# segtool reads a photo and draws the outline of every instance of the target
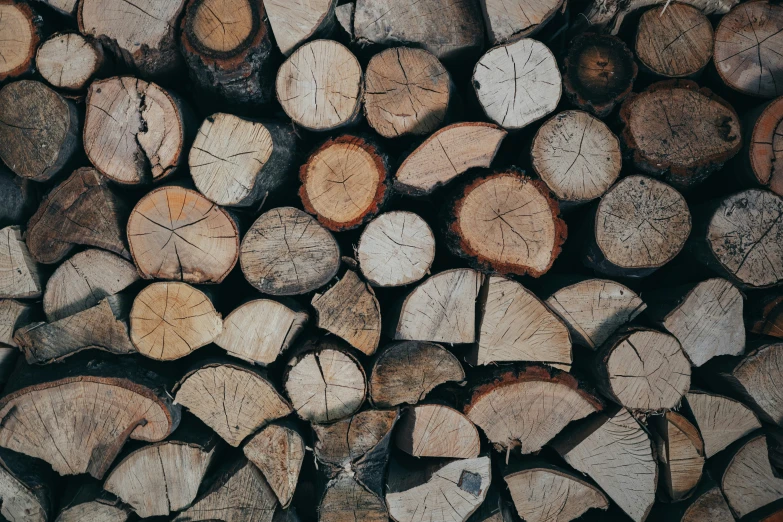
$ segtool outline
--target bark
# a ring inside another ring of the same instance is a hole
[[[4,252],[0,256],[0,298],[39,298],[42,294],[42,277],[35,261],[30,254],[26,243],[22,238],[21,228],[17,226],[9,226],[0,230],[0,252]]]
[[[274,424],[267,426],[251,437],[243,447],[244,454],[262,473],[275,494],[282,507],[287,508],[291,503],[298,482],[301,469],[305,456],[305,444],[299,431],[288,424]]]
[[[34,68],[35,53],[41,38],[41,21],[36,12],[26,3],[15,0],[3,0],[0,4],[0,31],[4,36],[0,46],[0,53],[4,57],[3,62],[0,66],[0,81],[11,79],[30,73]]]
[[[480,0],[490,42],[499,44],[536,34],[550,21],[561,8],[564,0],[547,0],[543,1],[529,0]]]
[[[697,427],[680,414],[672,411],[651,419],[652,435],[660,465],[660,471],[668,498],[676,502],[688,497],[700,482],[705,461],[704,443]]]
[[[396,433],[396,446],[407,453],[416,457],[436,457],[469,459],[478,457],[480,452],[480,441],[478,431],[472,422],[460,412],[450,407],[438,404],[419,404],[407,410]]]
[[[686,401],[691,414],[695,421],[704,443],[704,454],[706,458],[710,458],[741,438],[760,428],[761,424],[752,410],[742,403],[732,398],[717,394],[695,390],[690,390],[686,396]]]
[[[97,41],[76,33],[56,33],[41,44],[36,53],[36,65],[41,76],[51,85],[56,88],[68,91],[82,91],[96,76],[104,74],[110,69],[111,61],[105,54],[102,45]]]

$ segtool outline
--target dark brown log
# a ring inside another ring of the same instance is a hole
[[[705,461],[704,443],[697,427],[680,414],[670,411],[661,416],[651,418],[650,423],[653,429],[652,437],[660,465],[660,470],[666,490],[667,497],[673,501],[678,501],[689,496],[692,491],[700,482]]]
[[[749,312],[749,319],[748,328],[750,332],[760,335],[775,337],[779,339],[783,338],[783,305],[783,295],[771,295],[758,300]]]
[[[83,89],[98,75],[108,71],[111,60],[106,58],[102,45],[97,41],[76,33],[56,33],[41,44],[36,53],[36,64],[39,72],[44,79],[55,88],[73,91],[79,91]]]
[[[47,466],[39,460],[2,448],[0,452],[0,485],[2,505],[0,509],[0,515],[11,521],[18,520],[28,522],[45,522],[50,520],[54,507],[53,492],[54,494],[53,474]]]
[[[439,404],[419,404],[407,410],[396,432],[396,446],[407,453],[416,457],[471,458],[478,458],[480,451],[480,441],[478,431],[472,422],[460,412],[450,407]]]
[[[63,169],[80,146],[81,116],[74,102],[64,98],[44,84],[36,81],[22,80],[5,85],[0,91],[0,112],[3,116],[0,122],[0,157],[7,166],[19,176],[36,181],[47,181]]]
[[[0,164],[0,227],[4,227],[8,225],[17,224],[25,222],[35,210],[38,200],[38,191],[35,183],[30,180],[17,176],[12,172]]]
[[[593,26],[597,29],[605,29],[612,34],[617,34],[626,16],[646,7],[651,6],[670,4],[665,0],[632,0],[628,1],[616,0],[592,0],[588,7],[583,14],[588,25]],[[683,3],[696,7],[707,15],[728,13],[732,7],[738,4],[740,0],[682,0]]]
[[[613,36],[590,33],[584,33],[575,38],[569,45],[569,49],[564,61],[565,70],[563,76],[564,90],[569,100],[578,107],[601,117],[607,117],[616,105],[620,103],[631,93],[638,69],[632,53],[621,40]]]
[[[487,28],[488,36],[491,43],[498,44],[511,41],[537,33],[561,8],[564,0],[547,0],[543,1],[529,0],[480,0]]]
[[[336,25],[335,17],[337,0],[319,0],[315,1],[297,0],[292,1],[284,0],[265,0],[264,5],[278,47],[283,54],[288,56],[301,44],[306,41],[318,37],[328,37],[332,32]]]
[[[36,309],[33,305],[10,299],[0,299],[0,344],[15,347],[17,346],[13,339],[14,332],[32,322],[34,318],[37,314]]]
[[[131,509],[113,496],[102,489],[101,483],[89,477],[85,477],[80,480],[69,481],[64,494],[60,501],[60,510],[55,522],[82,522],[86,520],[93,522],[126,522],[131,515]]]
[[[298,430],[287,424],[273,424],[264,428],[250,438],[243,448],[244,455],[260,469],[277,498],[283,508],[287,508],[290,504],[297,486],[300,472],[305,456],[305,444],[301,435]]]
[[[706,457],[710,458],[744,436],[761,427],[759,420],[751,410],[741,402],[725,396],[691,389],[686,396],[686,402],[695,421],[704,443],[704,453]]]
[[[745,124],[743,128],[746,137],[744,150],[746,175],[754,185],[760,185],[769,189],[779,195],[783,195],[783,99],[778,98],[756,110],[752,111],[743,118]]]
[[[34,59],[41,35],[41,20],[28,4],[17,0],[1,0],[0,5],[0,31],[4,36],[0,46],[0,53],[3,57],[3,61],[0,67],[0,81],[18,77],[32,71],[34,67]]]
[[[36,263],[30,254],[26,243],[22,238],[21,228],[17,226],[9,226],[0,230],[0,281],[0,298],[39,298],[42,294],[42,276]]]
[[[275,66],[266,12],[262,0],[190,0],[181,23],[181,51],[189,68],[190,78],[207,94],[220,98],[233,106],[249,105],[256,106],[265,104],[272,100],[273,78]]]

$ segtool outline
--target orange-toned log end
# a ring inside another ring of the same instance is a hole
[[[0,68],[0,81],[21,76],[31,71],[34,66],[34,56],[40,40],[40,29],[39,24],[36,20],[36,14],[28,4],[15,0],[0,0],[0,34],[4,35],[0,43],[0,54],[3,58]]]
[[[379,213],[388,197],[388,160],[375,145],[360,137],[349,135],[344,135],[327,141],[318,148],[300,168],[300,179],[302,183],[299,193],[305,210],[316,217],[327,228],[334,231],[344,231],[358,227]]]
[[[748,139],[749,145],[748,157],[750,164],[750,173],[754,182],[768,188],[777,194],[783,196],[783,96],[773,101],[765,107],[753,124],[751,134]]]
[[[545,184],[514,171],[507,171],[479,178],[471,183],[458,195],[451,212],[449,230],[450,247],[456,254],[469,259],[478,269],[487,269],[503,274],[529,275],[539,277],[548,271],[559,254],[567,236],[567,225],[559,216],[559,204]]]

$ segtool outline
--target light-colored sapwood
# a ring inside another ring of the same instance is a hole
[[[355,8],[355,2],[352,2],[339,5],[335,8],[335,17],[341,28],[353,39],[353,20]]]
[[[335,23],[335,11],[337,0],[318,0],[314,1],[300,0],[265,0],[264,5],[277,45],[282,53],[288,57],[299,45],[317,35],[327,33],[331,30]]]
[[[32,522],[46,522],[52,519],[54,506],[54,491],[55,485],[51,471],[45,467],[42,462],[5,449],[0,449],[0,498],[2,502],[0,513],[6,520]]]
[[[324,493],[318,506],[319,522],[343,522],[347,520],[360,520],[364,522],[388,522],[389,514],[382,497],[368,490],[348,473],[342,473],[327,483]]]
[[[242,240],[240,256],[240,263],[243,274],[249,283],[261,292],[272,295],[297,295],[307,293],[324,286],[336,275],[340,265],[340,252],[338,244],[330,232],[305,212],[292,207],[283,207],[270,210],[260,216],[249,229]]]
[[[14,332],[32,322],[36,314],[36,310],[34,305],[10,299],[0,299],[0,344],[15,347],[17,346],[13,339]]]
[[[267,365],[273,363],[293,342],[302,331],[309,319],[308,312],[268,299],[256,299],[241,305],[228,314],[223,321],[222,332],[212,341],[231,355],[255,364]]]
[[[247,436],[273,421],[291,413],[291,407],[262,372],[233,363],[215,363],[206,364],[186,374],[177,385],[175,392],[175,400],[212,429],[231,446],[238,447]]]
[[[62,14],[66,15],[70,17],[75,17],[78,0],[42,0],[42,2],[48,5],[58,12]]]
[[[41,44],[36,53],[36,65],[41,75],[48,83],[57,88],[74,91],[78,91],[84,89],[104,67],[106,59],[101,44],[97,41],[89,39],[77,33],[56,33]]]
[[[562,88],[562,82],[556,59],[547,46],[536,40],[525,38],[515,42],[499,46],[491,49],[479,59],[474,70],[472,83],[479,101],[487,116],[494,122],[507,129],[520,129],[554,111],[560,100]]]
[[[266,427],[251,437],[243,447],[244,454],[255,466],[259,468],[283,508],[287,508],[291,502],[296,488],[300,472],[305,456],[305,444],[302,437],[297,430],[285,425],[272,424]]]
[[[704,444],[704,456],[709,458],[726,448],[735,441],[749,434],[755,430],[761,428],[761,424],[753,411],[741,402],[726,396],[691,389],[686,396],[686,401],[695,421]]]
[[[394,189],[404,193],[414,195],[427,195],[472,168],[482,167],[486,168],[490,166],[508,132],[492,123],[476,122],[463,122],[450,125],[433,133],[404,160],[394,175]]]
[[[480,450],[480,441],[478,431],[472,422],[460,412],[448,406],[437,404],[420,404],[407,410],[396,431],[396,445],[405,452],[416,457],[435,457],[468,459],[478,457]]]
[[[363,275],[373,287],[395,287],[417,282],[428,274],[435,256],[435,238],[432,230],[424,219],[416,214],[406,211],[393,211],[382,214],[371,221],[363,230],[356,249],[357,259]]]
[[[402,341],[385,347],[378,355],[373,365],[369,383],[369,392],[374,405],[381,408],[393,407],[403,404],[415,404],[422,400],[434,387],[447,382],[462,383],[465,379],[465,372],[457,358],[448,350],[434,343],[414,341]]]
[[[351,123],[357,118],[361,106],[362,84],[362,69],[357,59],[344,45],[332,40],[316,40],[299,47],[282,65],[277,72],[276,87],[277,97],[284,111],[297,124],[312,131],[327,131]]]
[[[43,297],[43,309],[49,322],[58,320],[95,306],[103,299],[115,295],[139,280],[139,276],[134,265],[129,261],[108,251],[97,249],[88,249],[74,255],[60,265],[48,279]]]
[[[783,195],[783,99],[777,98],[766,105],[759,111],[752,111],[745,118],[744,122],[750,129],[749,137],[746,130],[746,145],[748,162],[746,168],[753,183],[767,187],[778,195]]]
[[[718,479],[721,487],[729,506],[736,517],[740,518],[783,497],[783,481],[773,469],[769,459],[767,438],[763,435],[758,435],[743,442],[734,452]]]
[[[0,298],[37,298],[41,296],[43,288],[42,278],[37,265],[33,259],[22,236],[21,228],[17,226],[8,226],[0,230],[0,281]]]
[[[395,340],[416,340],[449,343],[473,343],[476,338],[476,321],[475,306],[484,277],[481,273],[470,269],[452,269],[433,275],[410,292],[401,305],[398,321],[392,335]]]
[[[660,464],[660,470],[668,498],[674,501],[679,501],[688,496],[701,480],[705,461],[704,444],[698,428],[679,413],[668,411],[664,415],[651,418],[650,423],[653,428],[653,440],[657,449],[656,453]]]
[[[131,517],[131,509],[111,494],[106,493],[99,482],[90,480],[83,480],[79,482],[70,482],[66,487],[64,495],[60,500],[60,510],[54,522],[81,522],[87,520],[94,522],[125,522]]]
[[[434,55],[426,50],[403,47],[397,47],[382,51],[371,58],[366,68],[364,95],[364,112],[369,123],[382,137],[391,138],[408,135],[420,135],[429,134],[440,126],[446,117],[451,97],[452,84],[450,75],[446,69]]]
[[[194,190],[176,186],[165,186],[147,193],[135,206],[128,219],[127,232],[131,253],[141,276],[146,279],[162,279],[177,280],[193,284],[206,283],[220,283],[236,264],[239,254],[239,231],[235,220],[224,210]]]
[[[583,111],[563,111],[545,122],[536,133],[531,148],[531,158],[533,169],[561,201],[578,203],[592,200],[604,194],[619,176],[622,165],[622,160],[619,140],[601,120]]]
[[[632,0],[628,1],[614,0],[592,0],[585,11],[584,16],[588,24],[597,30],[604,29],[612,34],[617,34],[626,16],[640,9],[647,7],[667,4],[667,0]],[[731,8],[738,4],[740,0],[682,0],[681,3],[693,6],[708,15],[720,15],[728,13]]]
[[[0,4],[0,32],[5,36],[0,43],[0,55],[4,57],[0,66],[0,81],[19,76],[29,72],[34,66],[36,49],[40,40],[40,22],[36,21],[36,14],[28,4],[9,0],[3,0]]]
[[[490,42],[500,44],[537,33],[561,8],[564,0],[480,0],[484,15]]]

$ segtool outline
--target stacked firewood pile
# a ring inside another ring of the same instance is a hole
[[[775,0],[190,0],[0,0],[0,515],[10,521],[431,522],[563,522],[571,520],[783,521],[783,121],[783,4]]]

